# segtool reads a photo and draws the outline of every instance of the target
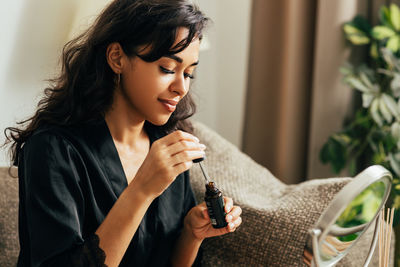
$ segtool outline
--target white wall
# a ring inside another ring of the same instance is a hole
[[[0,21],[2,32],[0,41],[2,45],[0,51],[2,59],[0,63],[0,144],[5,140],[3,132],[5,127],[14,126],[17,120],[22,120],[33,113],[39,96],[45,85],[44,80],[49,78],[54,71],[62,44],[66,41],[70,31],[72,22],[78,7],[77,0],[62,1],[42,0],[33,1],[29,0],[14,0],[12,1],[3,1],[1,10]],[[0,165],[8,165],[4,149],[0,155]],[[57,21],[57,23],[49,23],[49,21]]]
[[[204,13],[214,21],[206,32],[210,45],[210,49],[201,52],[197,78],[192,89],[197,96],[198,112],[194,118],[203,122],[215,130],[231,142],[240,148],[242,143],[242,131],[245,107],[245,101],[247,82],[249,36],[250,30],[251,0],[197,0],[196,2]]]
[[[2,59],[0,63],[0,143],[4,142],[3,130],[9,126],[14,126],[16,121],[26,118],[32,114],[43,90],[46,85],[45,79],[51,78],[57,70],[57,62],[63,44],[77,31],[86,27],[88,21],[92,21],[94,17],[109,0],[87,0],[83,1],[75,0],[15,0],[3,2],[0,15],[0,25],[7,25],[2,27],[0,55]],[[214,22],[207,32],[210,48],[201,52],[200,63],[193,88],[198,101],[198,113],[195,118],[207,124],[233,143],[240,147],[241,141],[247,71],[247,56],[251,0],[197,0],[198,5]],[[5,150],[0,150],[0,166],[8,165]]]

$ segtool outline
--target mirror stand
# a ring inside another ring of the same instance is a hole
[[[309,238],[305,249],[312,254],[311,267],[326,267],[333,266],[349,253],[351,249],[360,239],[364,234],[375,222],[372,239],[368,238],[369,249],[362,266],[367,267],[370,263],[376,247],[382,218],[381,211],[383,209],[391,191],[392,177],[391,173],[382,166],[376,165],[368,168],[361,172],[336,195],[314,226],[309,232]]]
[[[374,231],[373,238],[368,255],[364,264],[363,267],[368,267],[369,264],[372,258],[373,254],[375,250],[378,239],[378,235],[379,231],[378,229],[380,228],[381,215],[380,212],[376,219],[375,227]]]
[[[321,267],[320,258],[318,247],[318,238],[321,234],[322,233],[320,229],[311,229],[309,232],[310,236],[311,234],[312,242],[313,254],[313,258],[311,262],[311,267]]]
[[[311,263],[311,267],[319,267],[321,266],[320,257],[318,249],[314,249],[319,247],[318,246],[318,239],[322,232],[320,229],[311,229],[309,232],[312,238],[313,254],[314,256]],[[378,239],[378,233],[379,231],[381,214],[380,213],[376,219],[375,227],[373,237],[370,248],[368,254],[368,255],[364,263],[363,267],[368,267],[369,264],[372,258],[373,254],[375,250]]]

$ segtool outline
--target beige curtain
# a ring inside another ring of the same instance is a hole
[[[343,23],[350,20],[357,14],[368,15],[373,5],[364,0],[254,0],[252,22],[248,86],[243,144],[243,150],[259,163],[265,166],[285,183],[297,183],[309,178],[326,177],[333,176],[329,166],[322,165],[319,160],[319,151],[329,135],[341,129],[344,118],[351,108],[352,91],[341,83],[341,76],[338,69],[349,57],[350,50],[344,39],[341,27]]]

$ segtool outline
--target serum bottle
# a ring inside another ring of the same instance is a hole
[[[213,181],[211,181],[207,173],[204,169],[201,163],[205,158],[200,158],[192,161],[199,164],[204,177],[206,181],[205,201],[211,221],[212,226],[215,228],[223,228],[227,226],[227,223],[225,219],[226,213],[224,207],[224,200],[222,194],[222,192],[218,189]]]

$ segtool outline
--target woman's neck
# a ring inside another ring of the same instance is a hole
[[[148,137],[144,129],[144,125],[145,121],[132,113],[127,105],[116,95],[112,108],[105,114],[105,120],[112,136],[115,141],[120,144],[134,149],[136,148],[138,143],[145,140],[148,140]]]

